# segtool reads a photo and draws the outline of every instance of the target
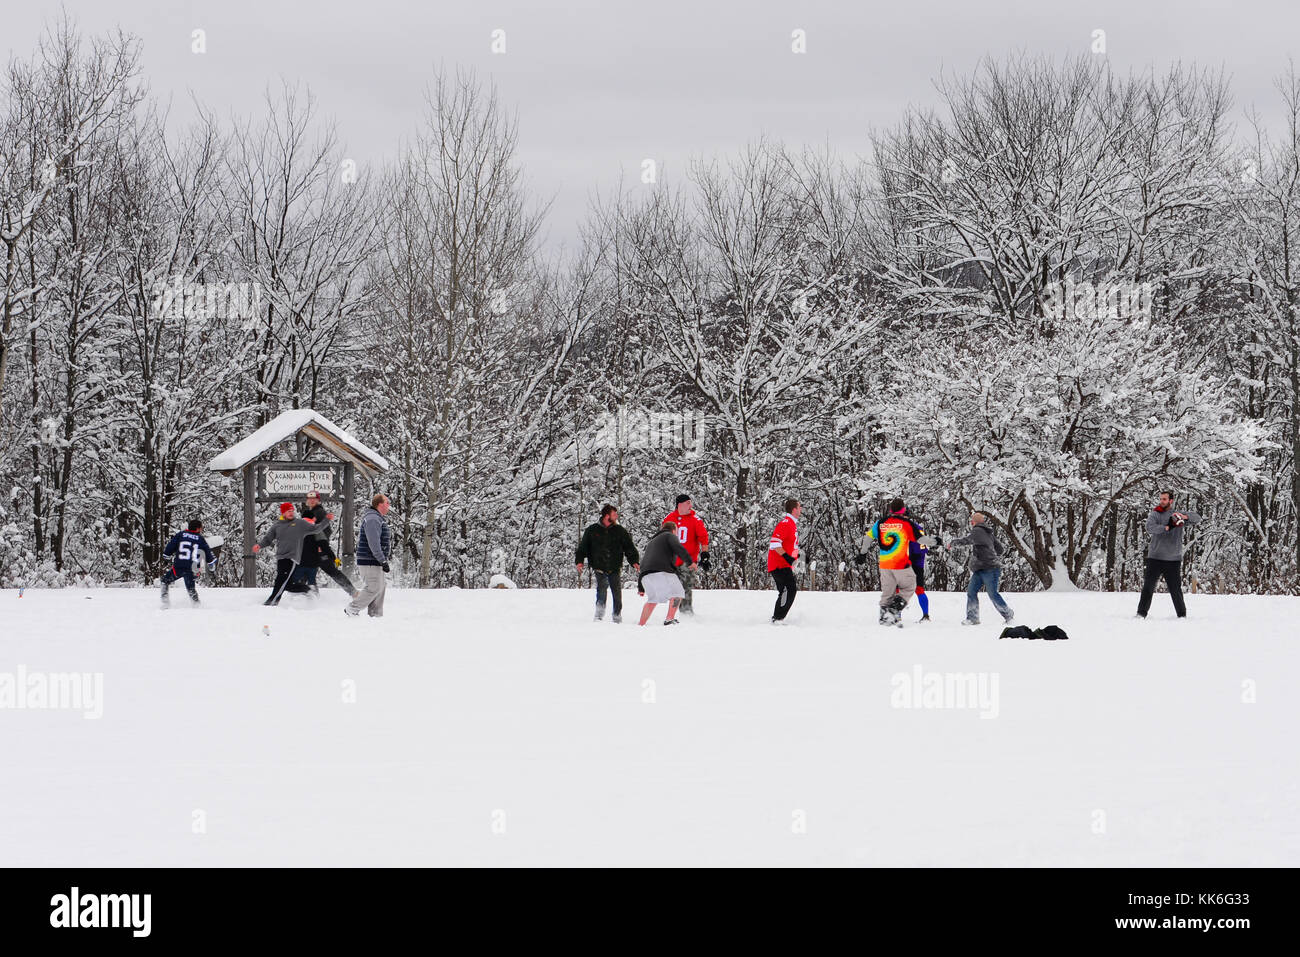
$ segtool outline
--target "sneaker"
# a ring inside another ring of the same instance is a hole
[[[622,620],[621,613],[614,613],[611,618],[612,623],[620,624]]]
[[[350,617],[358,617],[359,612],[348,605],[343,608],[344,613]]]
[[[1014,614],[1004,617],[1004,623],[1009,626],[1015,624],[1015,619]]]
[[[771,620],[771,624],[775,626],[788,626],[789,622],[785,619],[778,619],[774,617]]]
[[[162,608],[165,609],[169,608],[170,602],[168,591],[163,589],[160,596],[160,603]]]
[[[925,614],[917,621],[922,622],[927,622],[931,621],[930,615]]]
[[[666,626],[679,624],[679,620],[675,618],[674,619],[666,620],[663,624]]]
[[[599,621],[603,620],[605,610],[605,606],[598,603],[595,607],[595,611],[593,621]]]
[[[961,623],[964,626],[978,626],[980,622],[967,619],[963,619]]]
[[[263,606],[274,606],[278,605],[278,599],[273,599],[269,598],[263,602]]]

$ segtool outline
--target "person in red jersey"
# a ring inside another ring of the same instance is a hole
[[[708,571],[710,567],[708,547],[709,543],[708,531],[704,523],[694,510],[691,497],[683,493],[676,497],[676,508],[665,517],[664,522],[675,522],[678,539],[700,570]],[[697,575],[697,569],[677,558],[676,573],[681,581],[685,595],[677,610],[684,614],[693,615],[693,588]]]
[[[784,503],[785,513],[775,527],[769,542],[767,569],[779,591],[771,620],[773,624],[783,623],[795,598],[797,587],[793,566],[800,555],[797,524],[802,511],[801,503],[797,499],[789,498]]]

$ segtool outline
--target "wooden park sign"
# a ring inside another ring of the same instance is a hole
[[[375,479],[390,469],[387,460],[313,409],[297,409],[283,413],[209,462],[209,469],[230,477],[240,472],[243,483],[243,586],[256,587],[256,561],[252,548],[256,538],[256,504],[274,504],[305,497],[308,492],[317,491],[322,501],[340,503],[341,557],[345,567],[351,568],[355,560],[356,535],[355,518],[357,471],[373,486]],[[292,443],[296,458],[271,457],[277,449]],[[333,456],[334,461],[320,458],[322,454]]]

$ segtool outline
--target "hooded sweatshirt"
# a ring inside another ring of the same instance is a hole
[[[322,524],[317,524],[302,518],[296,518],[291,520],[281,519],[271,526],[259,541],[259,546],[266,547],[274,541],[276,545],[276,560],[289,559],[301,565],[304,541],[309,537],[327,534],[331,522],[327,520]]]
[[[1151,560],[1160,561],[1181,561],[1183,556],[1184,540],[1184,526],[1171,524],[1175,513],[1182,515],[1186,525],[1198,524],[1202,518],[1196,513],[1176,505],[1172,505],[1163,511],[1157,506],[1149,514],[1146,525],[1146,530],[1150,538],[1147,557]]]
[[[951,545],[969,545],[973,547],[968,566],[972,572],[1001,567],[1001,557],[1005,547],[997,540],[987,522],[972,526],[969,535],[951,541]]]

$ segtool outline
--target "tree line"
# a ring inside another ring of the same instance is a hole
[[[239,540],[239,488],[204,468],[210,457],[287,408],[314,407],[386,454],[400,573],[410,585],[475,587],[502,573],[525,585],[569,584],[576,536],[608,500],[642,540],[685,491],[712,531],[713,586],[760,586],[768,534],[789,494],[805,502],[800,534],[820,587],[872,587],[874,573],[845,562],[884,502],[899,494],[942,535],[982,508],[1010,546],[1007,587],[1135,588],[1141,577],[1144,515],[1158,489],[1171,488],[1206,517],[1190,551],[1188,576],[1206,590],[1296,592],[1300,553],[1300,327],[1300,80],[1292,70],[1277,80],[1280,129],[1236,112],[1224,77],[1191,65],[1121,77],[1099,60],[1017,56],[939,80],[936,110],[909,109],[852,156],[759,140],[730,156],[697,157],[680,176],[625,183],[593,200],[576,249],[556,255],[541,241],[549,212],[518,161],[518,121],[489,84],[467,72],[436,72],[390,163],[358,168],[305,87],[272,88],[259,115],[222,119],[201,105],[180,125],[144,87],[139,40],[120,32],[87,38],[65,17],[5,70],[0,127],[0,583],[153,580],[169,533],[197,513],[209,530]],[[957,588],[964,572],[936,558],[935,585]],[[610,422],[669,423],[636,435]]]

